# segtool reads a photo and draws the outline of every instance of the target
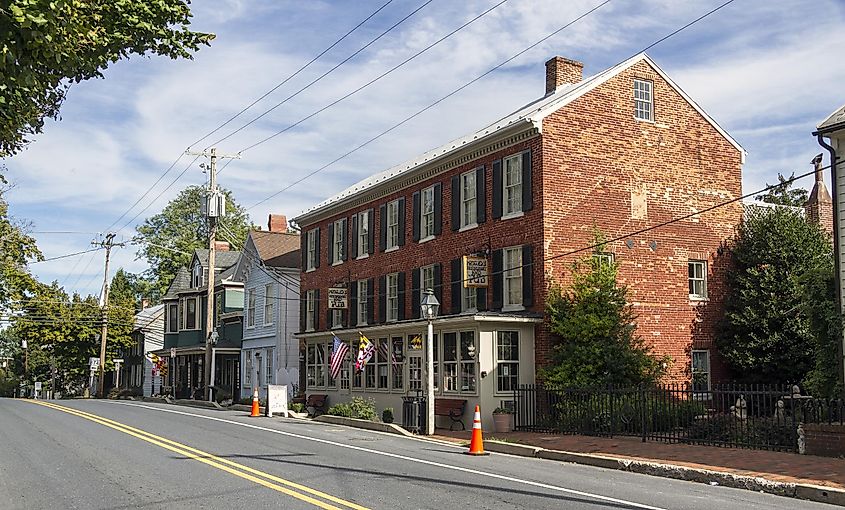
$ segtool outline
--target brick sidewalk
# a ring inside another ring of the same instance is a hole
[[[845,489],[845,459],[800,455],[793,453],[679,444],[670,444],[652,441],[644,442],[637,438],[623,437],[610,438],[570,435],[554,435],[526,432],[496,433],[485,432],[485,440],[495,439],[553,450],[647,461],[763,478],[779,482],[808,484]],[[470,431],[450,431],[438,428],[437,435],[441,440],[470,440]]]

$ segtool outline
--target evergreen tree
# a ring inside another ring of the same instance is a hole
[[[808,194],[807,190],[801,188],[791,189],[794,183],[794,171],[787,180],[782,174],[778,173],[779,185],[773,185],[765,184],[768,189],[766,193],[755,196],[755,200],[770,204],[791,206],[798,207],[803,207],[808,199]]]

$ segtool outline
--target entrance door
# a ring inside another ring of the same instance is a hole
[[[407,364],[408,368],[408,390],[411,391],[423,390],[423,358],[421,352],[410,351],[407,356],[408,362]]]

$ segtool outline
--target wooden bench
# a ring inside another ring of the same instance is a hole
[[[463,430],[465,430],[465,426],[462,420],[462,417],[465,411],[467,400],[463,399],[450,399],[441,398],[435,399],[434,412],[434,416],[447,416],[452,420],[450,424],[450,431],[453,430],[454,423],[460,424]]]
[[[312,416],[317,416],[319,411],[319,414],[324,414],[326,402],[329,395],[323,394],[309,394],[305,403],[306,411],[309,407],[314,409]]]

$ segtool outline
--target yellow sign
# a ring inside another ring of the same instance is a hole
[[[470,256],[463,256],[463,287],[469,288],[488,287],[488,261],[486,257]]]

